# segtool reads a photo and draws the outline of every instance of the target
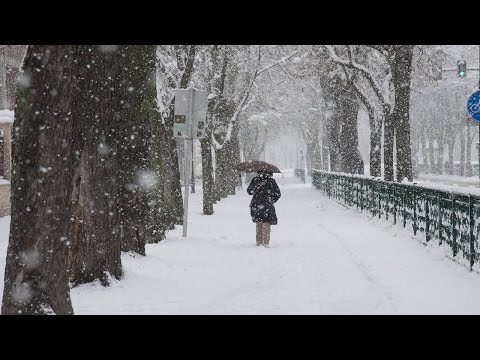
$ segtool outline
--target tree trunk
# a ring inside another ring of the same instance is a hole
[[[5,49],[0,49],[0,110],[9,108],[7,93],[7,65],[6,60]]]
[[[423,164],[423,168],[425,173],[429,173],[430,169],[429,171],[428,157],[426,145],[427,136],[425,132],[422,132],[421,136],[420,134],[420,139],[422,150]]]
[[[434,153],[434,140],[433,136],[428,138],[429,144],[428,152],[429,158],[430,173],[435,174],[436,172],[435,162]]]
[[[311,147],[311,169],[321,169],[322,160],[321,157],[321,152],[319,139],[320,133],[317,129],[317,131],[314,137]]]
[[[437,168],[437,172],[438,174],[442,174],[443,173],[444,157],[444,140],[445,140],[443,136],[442,135],[440,139],[438,142],[438,151]]]
[[[327,141],[330,152],[331,170],[337,172],[359,173],[363,174],[364,165],[358,147],[358,137],[357,118],[360,107],[358,98],[353,92],[353,86],[350,85],[351,91],[344,88],[350,84],[344,84],[337,82],[336,88],[335,105],[332,117],[328,120],[326,128],[327,136]]]
[[[449,165],[447,173],[451,175],[455,174],[454,173],[453,168],[454,170],[454,163],[453,165],[454,159],[454,154],[453,154],[455,142],[454,143],[454,140],[448,142],[448,159]]]
[[[364,174],[364,163],[358,148],[358,123],[357,119],[360,106],[356,96],[353,96],[349,93],[345,91],[337,100],[339,109],[341,112],[341,116],[340,151],[341,171],[344,172],[354,174]]]
[[[217,189],[217,182],[218,178],[217,173],[218,169],[216,156],[217,156],[216,150],[211,143],[214,136],[216,111],[217,103],[221,97],[224,88],[225,74],[221,76],[217,77],[221,64],[220,53],[221,47],[217,45],[213,45],[210,50],[211,67],[209,73],[208,92],[216,96],[208,101],[207,122],[207,129],[205,139],[201,140],[202,166],[203,200],[203,211],[204,215],[212,215],[214,212],[213,206],[219,199]],[[224,63],[227,60],[223,58]]]
[[[162,206],[160,211],[161,213],[160,218],[168,231],[174,229],[175,225],[183,221],[183,200],[180,182],[180,173],[179,169],[176,142],[171,140],[173,123],[169,127],[169,122],[165,121],[165,124],[158,124],[158,132],[154,135],[158,136],[157,155],[159,157],[157,160],[161,167],[159,171],[162,175],[161,181],[163,198],[162,202],[166,206]]]
[[[217,202],[224,198],[228,197],[227,186],[227,160],[228,162],[226,151],[226,145],[221,149],[216,150],[216,169],[215,184],[216,196]]]
[[[82,126],[82,120],[71,118],[73,79],[77,46],[62,46],[32,45],[28,48],[23,67],[24,73],[30,83],[17,88],[15,121],[13,127],[11,218],[10,232],[6,263],[2,309],[2,314],[74,314],[69,294],[67,266],[69,241],[68,232],[74,171],[73,167],[74,157],[72,146],[73,126]]]
[[[169,205],[165,200],[165,184],[167,176],[164,172],[163,156],[162,155],[164,148],[161,147],[166,143],[160,140],[165,137],[165,129],[160,115],[158,111],[155,111],[152,118],[152,141],[150,151],[150,157],[151,167],[154,172],[154,177],[155,183],[151,192],[150,193],[150,219],[147,231],[148,235],[147,239],[147,243],[157,243],[164,239],[166,231],[171,227],[173,222],[168,219],[165,215]]]
[[[162,139],[163,159],[164,173],[166,177],[164,185],[165,185],[164,191],[166,204],[170,206],[164,210],[166,211],[165,217],[169,219],[171,223],[169,228],[173,229],[175,225],[183,225],[183,199],[180,181],[180,172],[177,145],[177,140],[173,138],[173,109],[171,115],[166,122],[166,130]]]
[[[221,149],[216,149],[215,162],[216,166],[215,175],[215,184],[216,200],[219,201],[223,198],[227,197],[229,193],[229,185],[234,164],[232,164],[232,146],[238,130],[234,128],[231,139],[225,143]],[[216,100],[215,117],[218,126],[216,135],[220,138],[219,142],[224,144],[227,132],[227,126],[228,122],[233,115],[236,107],[234,102],[222,97]],[[222,73],[227,70],[223,69]],[[221,84],[225,84],[223,80]],[[225,67],[226,62],[224,62]]]
[[[445,133],[447,141],[448,155],[448,167],[446,168],[446,172],[451,175],[454,174],[454,163],[453,165],[454,157],[454,147],[456,139],[456,133],[454,133],[453,129],[455,129],[451,126],[447,126],[446,129]]]
[[[370,114],[369,111],[370,129],[370,175],[374,177],[381,177],[381,135],[382,135],[381,131],[382,127],[380,121],[375,119],[374,113]]]
[[[240,154],[239,149],[238,130],[238,126],[235,126],[232,135],[231,139],[228,143],[228,150],[227,161],[228,159],[227,168],[227,186],[226,190],[228,195],[235,195],[235,191],[238,181],[237,173],[234,168],[237,163],[239,163]]]
[[[465,176],[469,177],[472,176],[471,152],[473,138],[471,135],[471,126],[467,126],[466,144],[466,149],[465,170]]]
[[[241,162],[241,152],[239,134],[238,132],[235,137],[234,156],[234,164],[237,164]],[[235,186],[236,187],[242,187],[242,179],[241,174],[236,172],[237,171],[233,171],[233,175]]]
[[[465,135],[462,129],[459,135],[460,137],[460,159],[459,174],[460,176],[464,176],[465,172]]]
[[[211,133],[207,132],[206,137],[201,140],[202,169],[203,198],[203,215],[212,215],[214,212],[213,206],[214,200],[214,190],[213,171],[212,156],[211,145],[208,140]]]
[[[123,45],[110,52],[102,51],[98,45],[85,45],[79,47],[78,65],[74,107],[72,113],[74,119],[82,119],[84,124],[72,138],[77,139],[84,139],[78,147],[79,158],[76,165],[76,170],[70,233],[71,242],[69,258],[70,279],[74,285],[90,282],[99,279],[104,285],[108,285],[108,274],[118,279],[122,276],[121,255],[117,209],[115,205],[115,196],[117,189],[115,176],[118,168],[117,147],[115,134],[120,122],[119,117],[115,115],[121,111],[119,99],[122,99],[121,89],[126,57],[122,57],[125,50]]]
[[[394,171],[393,173],[394,165],[393,151],[394,149],[394,131],[391,117],[392,117],[391,113],[385,116],[384,129],[384,181],[394,181]]]
[[[413,181],[412,168],[411,146],[410,137],[410,122],[409,118],[410,108],[411,68],[414,45],[399,45],[396,50],[394,61],[391,66],[392,72],[392,80],[395,91],[395,107],[393,113],[394,126],[396,135],[397,178],[398,183],[406,177],[409,181]]]
[[[117,176],[118,185],[117,202],[120,218],[120,232],[122,251],[132,251],[145,256],[146,230],[149,220],[149,206],[148,202],[150,190],[148,184],[152,171],[149,167],[149,150],[151,135],[152,109],[156,109],[155,70],[155,45],[128,45],[124,51],[125,61],[122,91],[123,97],[123,107],[120,113],[121,120],[117,135],[120,141],[117,154],[119,161]]]

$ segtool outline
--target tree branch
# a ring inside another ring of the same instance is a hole
[[[332,45],[325,45],[329,52],[332,60],[333,61],[338,64],[343,65],[349,68],[354,69],[359,71],[369,83],[373,90],[375,94],[378,98],[381,103],[383,108],[388,112],[391,110],[391,105],[389,101],[385,98],[380,89],[380,86],[376,82],[372,75],[368,69],[361,65],[356,63],[350,59],[350,61],[344,60],[338,57]]]

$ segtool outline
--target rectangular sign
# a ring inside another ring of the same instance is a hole
[[[192,138],[202,139],[205,135],[207,108],[207,92],[203,90],[185,89],[175,89],[175,96],[174,125],[173,134],[175,138],[181,138],[185,139]]]

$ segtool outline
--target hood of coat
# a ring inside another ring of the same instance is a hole
[[[265,178],[271,178],[273,177],[273,173],[262,172],[258,172],[257,175],[257,177],[263,178],[267,179]]]

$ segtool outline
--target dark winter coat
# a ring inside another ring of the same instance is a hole
[[[261,222],[266,222],[276,226],[277,222],[277,218],[274,206],[273,204],[281,197],[280,189],[273,178],[260,175],[254,177],[247,189],[247,193],[254,196],[253,197],[250,205],[252,221],[256,223]]]

